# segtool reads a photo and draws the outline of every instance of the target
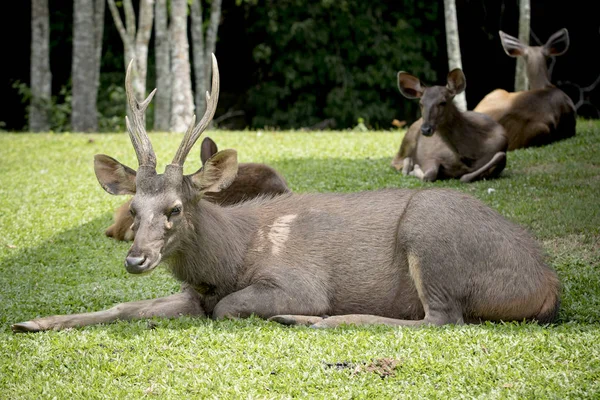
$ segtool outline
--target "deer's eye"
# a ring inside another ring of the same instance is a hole
[[[443,102],[440,102],[441,107],[442,106],[446,106],[447,102],[445,101],[441,101]]]
[[[130,208],[129,210],[129,214],[133,217],[135,217],[136,213],[134,209]]]
[[[179,215],[181,212],[181,206],[174,206],[169,212],[169,217]]]

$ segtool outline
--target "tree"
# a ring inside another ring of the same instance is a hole
[[[444,0],[444,1],[446,36],[449,70],[452,70],[456,68],[462,68],[462,64],[457,19],[455,0]],[[466,97],[464,90],[463,92],[455,97],[455,102],[458,108],[463,111],[467,110]]]
[[[141,98],[146,98],[146,83],[148,52],[148,48],[151,35],[154,16],[154,0],[140,0],[139,7],[139,24],[136,25],[136,17],[134,8],[131,0],[123,0],[123,5],[125,17],[125,27],[123,24],[120,13],[114,0],[108,0],[108,4],[115,24],[123,43],[125,56],[124,60],[126,69],[130,61],[134,59],[133,72],[133,85],[136,97]]]
[[[155,97],[154,110],[154,131],[168,131],[170,127],[171,84],[170,63],[170,48],[168,26],[168,16],[166,0],[156,0],[155,9],[155,22],[154,26],[155,32],[155,54],[156,84],[157,92]]]
[[[50,38],[48,0],[32,0],[31,9],[31,27],[32,31],[31,44],[31,52],[30,75],[31,99],[29,114],[29,129],[34,132],[47,131],[50,129],[50,119],[49,110],[51,99],[51,90],[52,78],[49,59],[49,36]]]
[[[205,93],[210,90],[211,72],[212,59],[211,56],[215,51],[216,47],[217,35],[221,13],[221,0],[212,0],[211,5],[210,23],[207,29],[205,41],[203,18],[202,0],[192,0],[191,7],[191,27],[193,43],[193,58],[195,81],[195,101],[196,109],[200,110],[204,110],[206,106],[205,101]]]
[[[530,0],[519,0],[519,40],[526,45],[529,45],[530,29]],[[515,76],[515,91],[521,91],[528,90],[529,86],[526,70],[526,60],[522,57],[517,57]]]
[[[172,81],[171,90],[171,107],[170,130],[177,132],[182,132],[186,130],[191,121],[194,111],[193,97],[191,83],[191,72],[189,58],[189,44],[187,34],[187,0],[171,0],[171,11],[170,34],[172,48],[171,69],[171,77]]]
[[[75,0],[74,5],[73,39],[72,74],[72,106],[71,123],[73,131],[82,132],[96,131],[98,127],[97,108],[97,92],[99,84],[99,71],[103,23],[97,23],[103,21],[104,11],[103,0]]]

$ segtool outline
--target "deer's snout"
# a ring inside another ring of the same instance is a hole
[[[130,253],[125,259],[125,267],[128,272],[134,274],[139,274],[149,272],[153,270],[160,262],[162,258],[160,254],[152,254],[146,255],[142,253],[141,255],[136,254],[134,255]]]
[[[127,256],[125,260],[125,264],[126,270],[130,273],[140,273],[144,271],[141,268],[144,264],[146,260],[146,257],[144,256],[137,257],[133,256]]]
[[[428,137],[433,135],[434,131],[434,129],[432,126],[423,124],[421,127],[421,132],[423,135]]]

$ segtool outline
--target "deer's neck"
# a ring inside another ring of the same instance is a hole
[[[544,88],[553,86],[550,81],[548,69],[546,65],[546,59],[541,57],[540,59],[528,60],[527,67],[527,76],[530,90],[542,89]]]
[[[213,286],[222,296],[236,290],[237,278],[240,268],[242,268],[249,241],[252,239],[255,226],[254,218],[250,216],[236,213],[230,213],[225,209],[201,199],[196,210],[191,211],[190,222],[179,249],[170,259],[170,264],[172,272],[176,278],[189,284],[193,287]]]
[[[454,152],[458,154],[461,159],[477,159],[477,147],[481,140],[481,135],[476,126],[473,122],[465,117],[464,113],[459,110],[452,104],[448,104],[444,117],[437,128],[437,132],[450,148]]]

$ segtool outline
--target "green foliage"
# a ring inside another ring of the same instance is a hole
[[[311,2],[292,0],[260,2],[258,6],[246,5],[251,26],[249,30],[250,41],[256,43],[252,55],[258,66],[258,84],[249,91],[248,103],[254,112],[252,127],[259,128],[267,126],[284,128],[310,126],[329,118],[334,118],[338,128],[353,127],[359,115],[364,118],[368,126],[387,129],[394,118],[407,119],[415,118],[416,105],[403,100],[397,91],[396,76],[398,70],[410,71],[425,79],[434,81],[436,77],[429,61],[437,55],[436,38],[439,34],[439,4],[402,0],[403,7],[384,1],[345,0],[341,1],[324,0]]]
[[[49,114],[50,130],[54,132],[63,132],[70,129],[71,101],[71,91],[69,86],[63,86],[60,91],[59,96],[52,96],[51,100],[43,105]],[[17,81],[13,83],[13,88],[16,89],[21,97],[21,102],[26,105],[26,118],[28,121],[30,108],[31,94],[31,88],[23,82]]]
[[[526,227],[538,238],[563,283],[562,306],[557,324],[487,323],[482,325],[411,328],[375,327],[343,327],[327,331],[298,327],[286,327],[255,318],[236,321],[217,321],[187,318],[127,322],[38,334],[11,334],[9,324],[38,316],[99,310],[120,302],[168,295],[178,290],[179,285],[163,268],[143,277],[127,274],[122,264],[129,245],[106,238],[102,233],[112,220],[112,210],[126,199],[106,194],[98,184],[93,171],[93,154],[108,154],[133,167],[138,164],[127,134],[0,134],[0,384],[0,399],[59,399],[220,398],[237,399],[340,398],[437,398],[520,399],[525,398],[598,399],[600,368],[600,214],[600,121],[580,121],[574,138],[540,148],[519,150],[509,153],[507,166],[499,179],[463,184],[455,180],[424,183],[393,171],[389,164],[402,139],[403,132],[208,132],[221,148],[237,148],[241,162],[266,162],[281,171],[295,192],[368,190],[389,187],[423,188],[448,187],[474,195],[508,218]],[[178,147],[182,134],[150,134],[161,172]],[[200,164],[196,148],[186,163],[186,173],[194,172]]]
[[[104,132],[112,132],[125,129],[124,119],[126,102],[126,94],[123,85],[110,84],[103,92],[102,96],[98,96],[98,119],[99,131]],[[50,130],[53,132],[65,132],[70,130],[71,126],[71,86],[63,86],[60,91],[59,96],[53,96],[50,102],[44,105],[48,111],[50,118]],[[26,105],[27,118],[28,118],[31,98],[31,89],[24,83],[20,82],[16,82],[12,85],[18,92],[21,97],[22,103]],[[152,121],[152,115],[149,115],[149,120]],[[148,113],[151,114],[151,107]]]

